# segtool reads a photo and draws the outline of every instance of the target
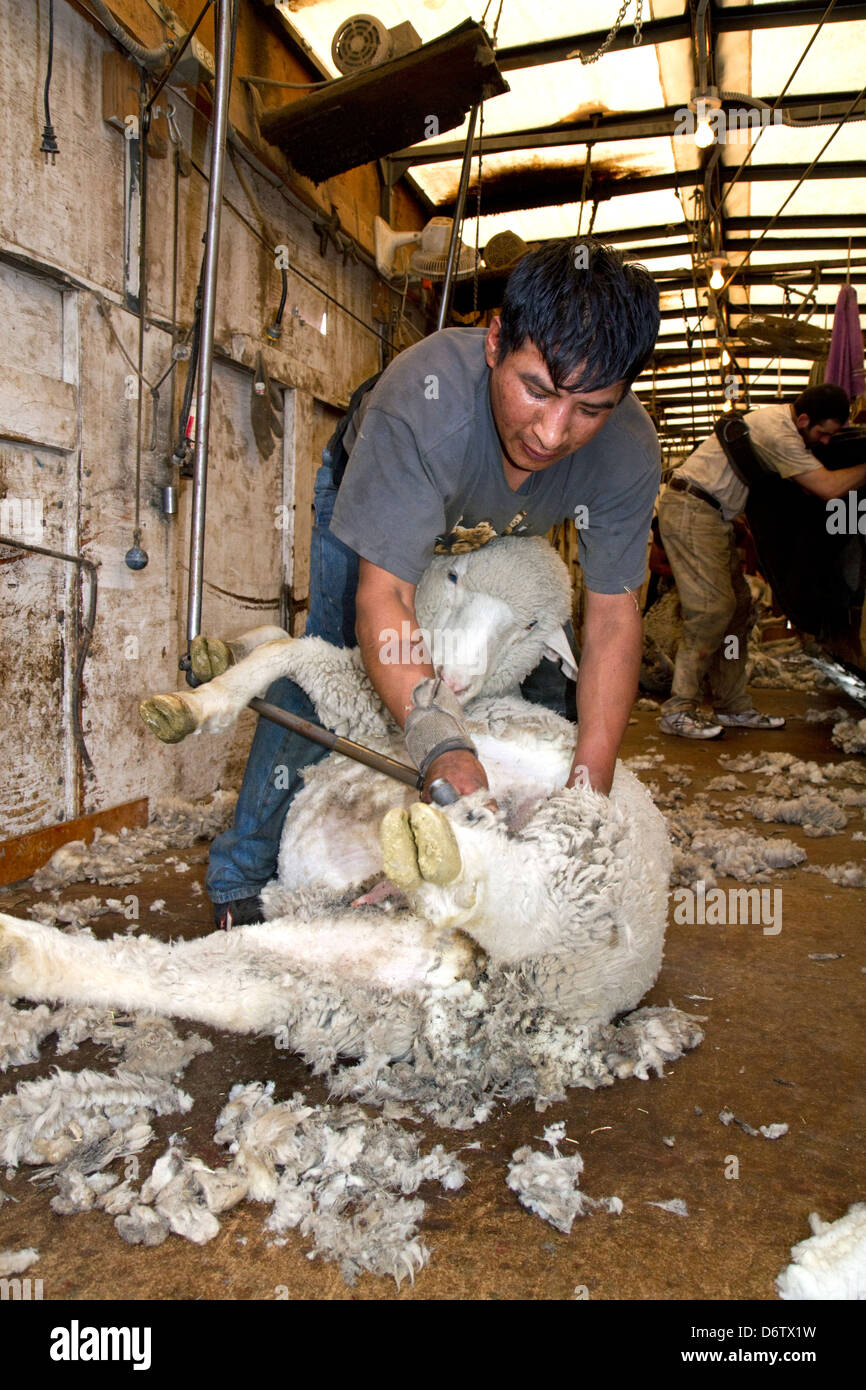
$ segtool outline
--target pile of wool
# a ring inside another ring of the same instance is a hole
[[[200,1159],[187,1156],[181,1148],[171,1142],[165,1153],[156,1160],[149,1175],[136,1192],[129,1180],[107,1194],[102,1208],[115,1217],[115,1229],[128,1244],[160,1245],[172,1232],[197,1244],[205,1244],[218,1234],[220,1226],[218,1215],[237,1205],[247,1194],[247,1185],[242,1176],[227,1169],[211,1169]]]
[[[499,1104],[531,1099],[539,1112],[565,1097],[568,1089],[579,1086],[593,1089],[633,1075],[645,1081],[652,1072],[663,1076],[666,1064],[699,1044],[703,1037],[699,1020],[672,1007],[647,1007],[636,1010],[616,1023],[569,1026],[539,1004],[537,962],[531,989],[518,970],[493,971],[470,988],[464,982],[439,992],[427,1007],[410,1056],[393,1061],[380,1053],[368,1052],[357,1064],[332,1071],[328,1077],[331,1094],[377,1106],[389,1100],[410,1106],[445,1128],[466,1129],[489,1119]]]
[[[16,1007],[5,999],[0,999],[0,1071],[38,1060],[40,1046],[46,1038],[56,1033],[56,1055],[65,1055],[87,1040],[109,1049],[117,1061],[130,1070],[158,1077],[179,1077],[194,1056],[212,1051],[213,1044],[195,1033],[180,1039],[169,1019],[142,1013],[127,1016],[114,1010],[91,1006],[64,1005],[54,1010],[43,1004],[33,1008]]]
[[[798,638],[789,638],[765,643],[759,642],[756,629],[749,641],[747,667],[749,684],[758,688],[797,690],[809,693],[821,693],[835,689],[833,682],[823,673],[803,650]]]
[[[61,888],[72,882],[89,881],[119,886],[136,882],[140,876],[140,870],[149,855],[171,849],[189,848],[199,839],[210,839],[228,826],[233,815],[236,793],[220,790],[207,800],[193,803],[170,797],[155,804],[148,827],[123,830],[117,835],[104,832],[97,827],[91,845],[82,840],[69,842],[56,851],[45,865],[32,875],[32,884],[37,891]]]
[[[728,773],[753,773],[773,779],[783,777],[787,786],[794,788],[809,786],[825,787],[839,781],[847,781],[866,786],[866,767],[855,761],[845,761],[838,763],[821,763],[800,760],[790,753],[778,752],[761,752],[736,755],[720,755],[718,761]]]
[[[862,754],[866,753],[866,717],[857,721],[849,718],[845,718],[834,725],[831,734],[832,742],[846,753],[855,753]]]
[[[21,1274],[39,1260],[38,1251],[30,1246],[19,1250],[8,1249],[0,1251],[0,1277],[6,1277]]]
[[[822,1221],[816,1213],[809,1214],[812,1236],[798,1243],[791,1250],[792,1261],[776,1280],[777,1291],[782,1300],[859,1301],[866,1300],[866,1203],[858,1203],[851,1206],[845,1216],[832,1223]]]
[[[759,821],[801,825],[806,836],[814,838],[830,836],[847,827],[848,819],[845,813],[830,797],[816,793],[808,793],[793,798],[755,797],[746,798],[740,805]]]
[[[851,861],[846,861],[845,863],[822,866],[813,865],[807,866],[805,871],[821,874],[837,885],[858,888],[866,886],[866,871],[861,864]]]
[[[854,720],[849,711],[840,706],[830,710],[811,709],[806,711],[805,720],[810,723],[832,723],[834,727],[831,732],[832,741],[846,753],[866,753],[866,719]]]
[[[27,908],[29,916],[46,925],[60,925],[81,927],[96,918],[111,913],[123,914],[125,904],[119,899],[113,898],[101,899],[95,895],[74,901],[59,901],[59,890],[55,889],[51,893],[49,901],[30,904]]]
[[[835,723],[849,718],[849,712],[844,708],[838,705],[830,710],[825,709],[811,708],[807,710],[804,716],[805,722],[812,724]]]
[[[701,880],[709,887],[716,886],[716,875],[729,876],[741,881],[768,882],[774,870],[800,865],[806,858],[806,852],[790,840],[778,837],[768,838],[757,835],[742,828],[722,828],[703,802],[696,798],[690,806],[668,812],[667,818],[674,846],[674,860],[671,887],[692,887]]]
[[[594,1199],[579,1190],[579,1179],[584,1167],[582,1159],[576,1150],[566,1156],[560,1153],[559,1146],[566,1138],[564,1121],[544,1128],[543,1139],[551,1147],[550,1155],[526,1145],[514,1150],[508,1168],[507,1185],[518,1197],[520,1203],[565,1234],[569,1234],[576,1217],[584,1217],[597,1208],[619,1215],[624,1207],[619,1197]]]
[[[148,1115],[189,1111],[193,1099],[166,1079],[117,1068],[112,1075],[86,1070],[75,1073],[56,1070],[50,1076],[19,1084],[15,1091],[0,1099],[0,1161],[12,1169],[23,1163],[40,1168],[38,1176],[74,1182],[100,1172],[116,1159],[140,1152],[153,1137]]]
[[[242,1176],[250,1200],[274,1204],[265,1228],[279,1235],[292,1228],[313,1242],[312,1255],[338,1262],[345,1281],[352,1285],[362,1271],[393,1277],[397,1283],[426,1265],[430,1252],[417,1233],[426,1204],[414,1195],[423,1182],[437,1181],[448,1192],[463,1187],[466,1173],[460,1159],[437,1144],[429,1153],[421,1154],[420,1139],[389,1119],[368,1117],[359,1105],[309,1106],[301,1092],[281,1104],[273,1101],[273,1083],[234,1086],[216,1124],[215,1142],[230,1146],[233,1171]]]
[[[246,1198],[274,1203],[267,1228],[278,1235],[294,1227],[312,1242],[312,1255],[335,1260],[351,1282],[362,1269],[400,1279],[422,1267],[430,1254],[417,1232],[425,1209],[416,1189],[432,1179],[455,1191],[463,1182],[462,1165],[439,1145],[422,1155],[417,1137],[396,1122],[424,1115],[460,1131],[489,1118],[498,1103],[530,1097],[539,1111],[564,1097],[568,1087],[610,1085],[617,1077],[663,1075],[667,1064],[701,1041],[700,1021],[671,1007],[639,1009],[616,1024],[568,1028],[531,999],[518,970],[481,977],[474,988],[464,981],[432,1000],[415,1055],[393,1062],[374,1050],[357,1064],[333,1069],[328,1078],[332,1095],[357,1102],[312,1108],[300,1094],[280,1105],[273,1100],[273,1083],[234,1088],[218,1122],[215,1141],[230,1146],[231,1162],[214,1170],[171,1143],[140,1187],[106,1170],[114,1161],[139,1154],[153,1138],[149,1115],[188,1111],[192,1099],[170,1082],[207,1043],[196,1036],[178,1039],[168,1020],[139,1015],[130,1020],[96,1008],[16,1009],[5,1003],[0,1014],[0,1034],[10,1060],[35,1060],[40,1042],[54,1031],[66,1049],[89,1037],[110,1047],[125,1060],[112,1076],[85,1070],[23,1083],[0,1103],[0,1162],[32,1164],[57,1190],[51,1205],[60,1214],[99,1209],[114,1217],[118,1233],[130,1243],[160,1244],[171,1232],[201,1244],[217,1235],[219,1214]],[[513,1184],[537,1194],[548,1185],[546,1163],[528,1156]],[[576,1174],[557,1167],[555,1186],[576,1190]],[[381,1117],[369,1118],[358,1101],[381,1107]],[[593,1205],[580,1193],[572,1199],[575,1212]]]

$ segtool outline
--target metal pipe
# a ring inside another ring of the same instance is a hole
[[[362,763],[409,786],[420,790],[424,780],[417,769],[334,733],[330,730],[289,712],[259,698],[253,698],[248,706],[262,716],[324,747]]]
[[[436,330],[444,328],[450,304],[454,270],[461,230],[470,173],[476,124],[479,106],[475,104],[470,112],[457,197],[455,206],[444,281]]]
[[[223,178],[233,51],[233,9],[238,0],[218,0],[212,144],[205,243],[204,280],[201,325],[201,345],[197,389],[196,432],[194,463],[187,626],[188,642],[200,633],[201,625],[207,474],[207,455],[209,431],[215,307]]]

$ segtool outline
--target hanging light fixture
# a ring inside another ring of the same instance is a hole
[[[725,257],[721,256],[708,257],[708,266],[711,270],[709,285],[712,290],[717,291],[721,290],[724,286],[725,282],[725,276],[724,272],[728,263]]]
[[[693,89],[688,107],[696,119],[693,137],[697,147],[702,149],[710,146],[716,142],[716,132],[713,127],[709,113],[721,109],[722,104],[717,88],[711,86],[703,90],[697,88]]]

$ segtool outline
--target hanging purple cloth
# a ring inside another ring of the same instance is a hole
[[[830,348],[824,376],[825,382],[840,385],[852,399],[866,392],[866,377],[864,373],[864,352],[857,299],[853,286],[845,284],[840,290],[835,309]]]

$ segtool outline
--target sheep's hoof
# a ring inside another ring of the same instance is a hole
[[[419,872],[417,848],[412,833],[407,812],[401,808],[394,808],[386,813],[380,828],[380,841],[386,878],[397,887],[409,893],[421,885],[422,879]]]
[[[408,813],[398,807],[387,813],[382,823],[380,834],[386,877],[405,892],[415,891],[423,880],[441,887],[453,882],[461,872],[462,863],[458,846],[448,819],[438,808],[420,802],[413,804]]]
[[[222,674],[233,664],[232,654],[227,644],[222,640],[199,635],[192,639],[189,653],[192,672],[200,683],[205,683]]]
[[[141,718],[158,739],[166,743],[177,743],[196,730],[198,726],[194,713],[178,694],[167,694],[150,697],[139,704],[139,711]]]

